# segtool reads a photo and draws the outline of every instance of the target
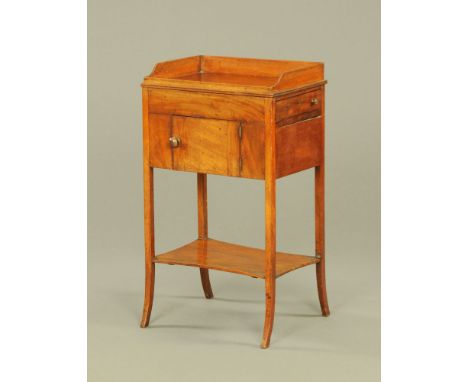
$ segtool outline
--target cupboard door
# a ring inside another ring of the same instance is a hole
[[[239,132],[240,122],[232,121],[176,116],[173,115],[170,141],[172,142],[173,158],[173,169],[177,170],[221,175],[236,176],[240,176],[240,145]]]

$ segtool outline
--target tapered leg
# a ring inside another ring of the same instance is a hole
[[[269,347],[273,326],[274,321],[275,307],[275,291],[276,277],[267,277],[265,280],[266,300],[265,304],[266,304],[265,318],[263,336],[261,347],[265,349]]]
[[[323,316],[329,316],[330,312],[328,304],[325,274],[325,235],[324,204],[324,182],[325,174],[324,167],[323,165],[319,167],[315,167],[315,230],[316,252],[316,256],[320,257],[320,261],[316,266],[316,274],[319,299]]]
[[[200,268],[200,273],[202,285],[204,292],[206,298],[209,299],[213,298],[213,294],[209,277],[209,273],[208,269],[206,269]]]
[[[154,293],[155,270],[155,266],[152,260],[154,256],[154,210],[153,169],[149,166],[145,164],[144,169],[144,220],[145,242],[145,297],[142,317],[140,327],[147,327],[149,323],[152,309]]]
[[[276,269],[276,223],[275,188],[275,179],[272,178],[265,182],[265,213],[266,235],[265,268],[265,287],[266,309],[264,327],[263,338],[261,347],[268,349],[274,321],[275,305]]]
[[[197,183],[198,205],[198,238],[205,241],[208,237],[208,226],[207,203],[207,174],[197,173]],[[213,298],[213,294],[209,277],[209,269],[200,268],[200,273],[202,285],[206,299]]]
[[[274,117],[275,119],[275,105],[273,100],[266,101],[265,131],[265,234],[265,287],[266,307],[263,337],[261,347],[268,349],[274,321],[275,305],[276,273],[276,145],[275,141],[276,135]]]

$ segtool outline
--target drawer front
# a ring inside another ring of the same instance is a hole
[[[187,116],[226,120],[249,121],[264,121],[264,100],[259,97],[254,97],[195,92],[160,89],[149,91],[148,108],[150,113],[155,113]]]
[[[322,112],[322,91],[319,89],[291,97],[279,100],[276,105],[276,117],[277,125],[281,126],[308,119],[315,117],[320,116]]]
[[[176,140],[177,147],[173,147],[173,168],[176,170],[234,176],[240,176],[240,159],[239,122],[230,121],[174,116],[172,122],[172,132],[171,137]]]
[[[314,118],[279,127],[276,131],[277,169],[277,178],[281,177],[320,165],[323,159],[323,121],[321,116]]]
[[[149,162],[152,167],[194,172],[233,176],[240,176],[240,143],[239,130],[240,122],[221,120],[175,116],[160,114],[149,114]]]

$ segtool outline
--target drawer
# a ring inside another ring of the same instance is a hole
[[[148,106],[149,113],[153,113],[177,115],[215,119],[246,121],[264,121],[264,100],[259,97],[254,97],[235,95],[226,95],[210,93],[184,91],[161,89],[149,91]]]
[[[277,128],[276,133],[277,167],[277,178],[281,177],[317,166],[321,164],[323,159],[323,121],[321,116],[313,118]]]
[[[322,112],[322,90],[316,90],[280,100],[276,102],[276,117],[277,125],[280,126],[290,124],[299,121],[309,119],[315,117],[320,116]]]
[[[151,114],[149,128],[150,145],[149,153],[151,166],[176,170],[232,176],[240,176],[240,141],[239,132],[240,122],[232,121],[157,114]]]

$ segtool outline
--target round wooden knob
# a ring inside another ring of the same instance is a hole
[[[312,106],[313,105],[317,105],[318,103],[319,102],[317,98],[312,98],[310,102]]]
[[[170,137],[169,140],[170,145],[172,148],[176,148],[180,146],[181,141],[179,137]]]

